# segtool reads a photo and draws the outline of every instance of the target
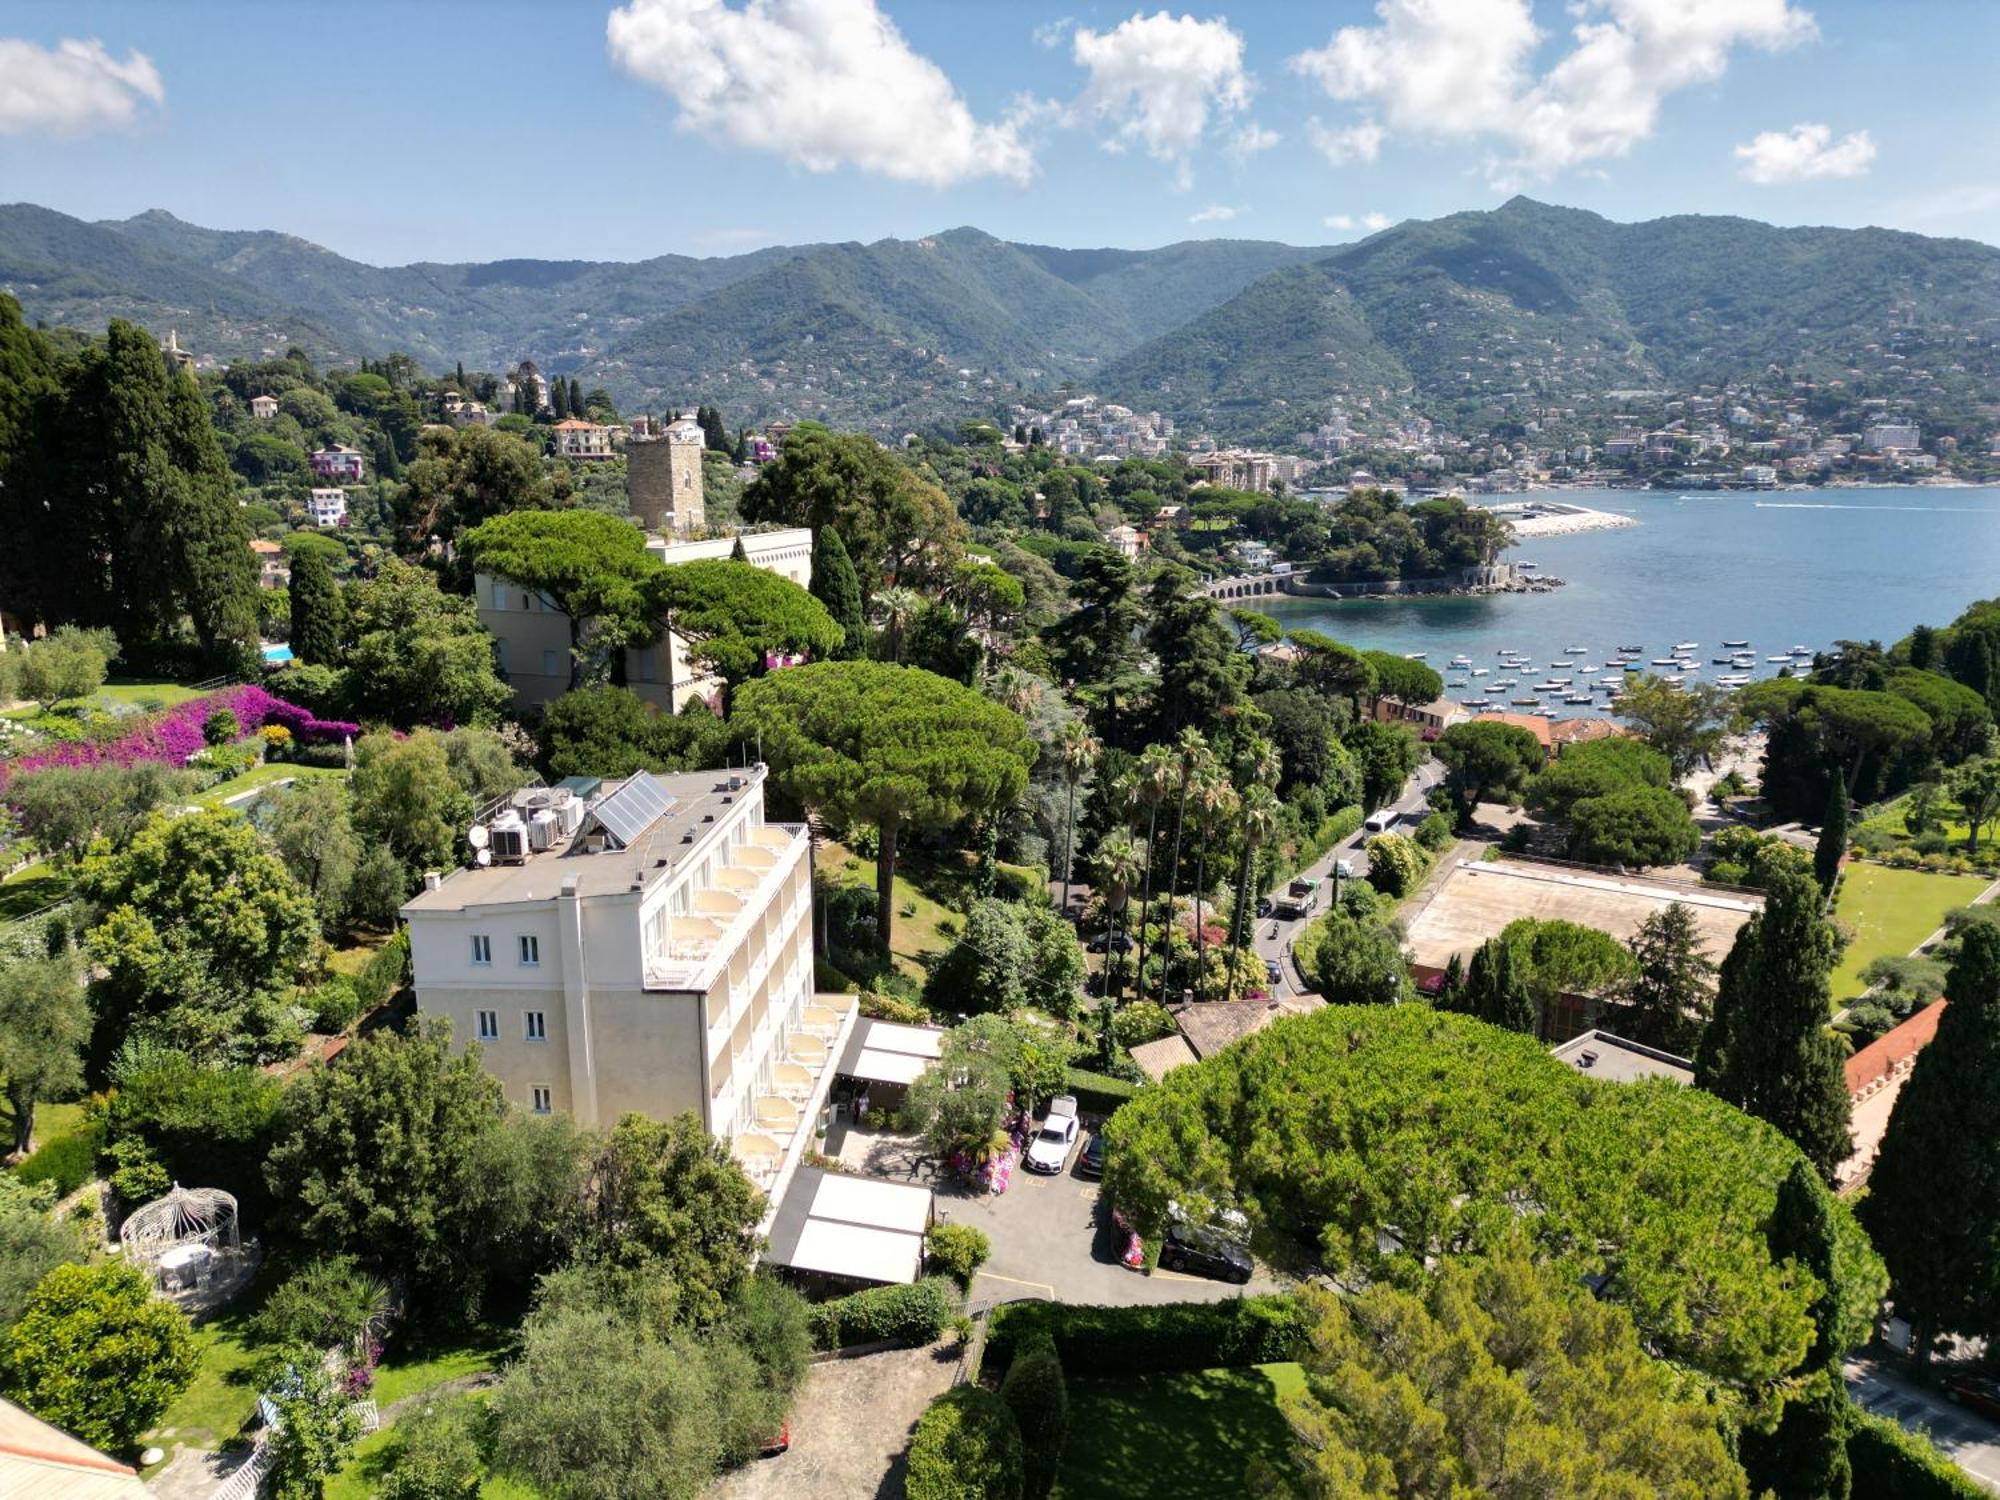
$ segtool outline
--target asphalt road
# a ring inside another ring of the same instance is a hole
[[[1908,1431],[1927,1430],[1934,1443],[1981,1486],[2000,1495],[2000,1426],[1949,1402],[1937,1393],[1913,1384],[1889,1368],[1869,1360],[1847,1359],[1843,1368],[1851,1398],[1865,1409],[1896,1421]]]
[[[1331,871],[1336,860],[1348,861],[1357,877],[1366,878],[1369,863],[1363,845],[1370,835],[1363,828],[1301,873],[1322,880],[1321,906],[1305,918],[1286,919],[1273,916],[1256,919],[1253,947],[1261,959],[1279,961],[1281,974],[1276,991],[1282,995],[1308,992],[1309,988],[1291,960],[1291,945],[1309,922],[1322,914],[1332,899]],[[1428,761],[1417,769],[1393,806],[1408,820],[1413,813],[1415,818],[1399,828],[1405,832],[1430,811],[1426,794],[1443,777],[1443,768]],[[1285,893],[1289,880],[1267,893],[1274,902]]]

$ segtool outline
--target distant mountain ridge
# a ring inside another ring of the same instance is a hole
[[[715,401],[734,422],[803,415],[885,431],[990,412],[1026,395],[1053,397],[1066,382],[1233,437],[1274,437],[1316,424],[1336,405],[1382,413],[1468,414],[1508,397],[1576,404],[1621,388],[1677,388],[1782,369],[1811,377],[1907,378],[1926,397],[1992,401],[2000,310],[2000,249],[1885,230],[1782,229],[1743,219],[1684,216],[1627,224],[1518,197],[1498,209],[1409,222],[1337,249],[1240,240],[1193,240],[1149,250],[1074,249],[1011,243],[967,227],[917,239],[777,247],[726,257],[665,256],[634,262],[508,260],[373,267],[280,232],[207,230],[160,211],[93,224],[29,204],[0,207],[0,281],[36,319],[88,328],[129,316],[216,358],[264,357],[297,342],[322,360],[403,350],[432,368],[507,369],[523,358],[607,388],[634,409]]]

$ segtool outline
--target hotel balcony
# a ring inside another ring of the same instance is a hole
[[[836,1063],[859,1014],[857,997],[846,995],[814,995],[770,1064],[767,1084],[753,1096],[752,1118],[741,1123],[731,1142],[733,1154],[756,1185],[776,1203],[815,1136],[815,1128],[832,1083]],[[725,1074],[717,1093],[726,1098],[732,1089]]]
[[[746,975],[734,972],[744,939],[755,935],[766,942],[771,931],[788,929],[772,920],[772,907],[807,856],[808,837],[804,825],[765,824],[753,829],[745,842],[728,851],[727,860],[715,874],[713,884],[693,895],[688,913],[669,916],[659,942],[645,957],[646,986],[653,989],[706,992],[718,977],[725,959],[729,961],[732,988],[747,992]]]

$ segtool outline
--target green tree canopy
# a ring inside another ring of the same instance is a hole
[[[445,870],[455,863],[458,844],[476,808],[453,775],[444,736],[432,730],[420,730],[400,739],[384,731],[366,735],[355,745],[355,768],[350,781],[353,826],[368,845],[389,849],[413,881],[427,870]]]
[[[446,1029],[433,1026],[418,1034],[378,1033],[353,1044],[331,1065],[306,1070],[285,1092],[279,1139],[265,1168],[282,1227],[326,1253],[350,1254],[365,1265],[412,1274],[432,1295],[465,1307],[477,1298],[480,1282],[480,1247],[485,1231],[480,1206],[482,1145],[501,1123],[502,1087],[481,1065],[476,1049],[452,1056]]]
[[[1852,1148],[1842,1045],[1828,1028],[1831,1012],[1830,975],[1838,948],[1838,938],[1823,915],[1824,895],[1810,872],[1787,867],[1775,872],[1766,888],[1766,905],[1745,924],[1720,967],[1715,1012],[1696,1058],[1696,1083],[1784,1131],[1828,1181]]]
[[[96,693],[106,679],[110,663],[118,657],[120,648],[114,633],[104,628],[88,629],[65,624],[47,636],[12,647],[21,655],[16,667],[15,686],[20,695],[40,703],[46,711],[61,702],[88,698]]]
[[[880,584],[917,584],[946,571],[955,560],[965,531],[946,495],[863,433],[836,433],[817,423],[801,422],[788,434],[775,462],[766,464],[742,495],[741,510],[745,521],[812,527],[816,535],[833,526],[863,580],[864,595]]]
[[[127,1452],[190,1382],[197,1369],[196,1345],[185,1314],[155,1295],[146,1275],[134,1267],[113,1262],[90,1266],[58,1265],[46,1275],[30,1297],[21,1318],[6,1334],[8,1392],[36,1415],[95,1446],[117,1453]]]
[[[1294,950],[1299,966],[1311,985],[1329,1004],[1351,1005],[1397,1003],[1410,998],[1409,955],[1399,931],[1391,924],[1355,916],[1346,906],[1334,906],[1313,922],[1296,941]]]
[[[1700,844],[1700,834],[1684,799],[1675,791],[1653,786],[1638,786],[1580,800],[1571,805],[1572,848],[1577,857],[1592,863],[1640,867],[1678,863],[1689,858]]]
[[[82,1084],[81,1049],[90,1034],[90,1018],[75,956],[66,952],[58,956],[0,961],[0,1072],[14,1124],[13,1151],[25,1154],[31,1146],[37,1104],[62,1097]]]
[[[1345,745],[1354,756],[1360,770],[1363,806],[1372,810],[1393,800],[1421,761],[1423,750],[1410,726],[1400,723],[1387,723],[1370,719],[1355,722],[1343,737]]]
[[[1578,801],[1636,787],[1671,787],[1673,767],[1667,756],[1639,739],[1615,736],[1570,745],[1557,760],[1533,778],[1526,791],[1526,803],[1534,812],[1564,822]]]
[[[1446,784],[1459,811],[1461,823],[1471,820],[1480,801],[1499,801],[1518,806],[1533,775],[1542,769],[1544,758],[1540,742],[1532,733],[1517,725],[1481,718],[1447,727],[1432,751],[1448,769]]]
[[[844,660],[864,655],[867,635],[863,596],[855,569],[837,530],[823,527],[815,536],[810,589],[842,631],[842,642],[836,654]]]
[[[1409,706],[1417,706],[1434,702],[1443,692],[1443,679],[1435,670],[1422,662],[1388,652],[1371,650],[1360,653],[1374,679],[1374,696],[1393,698]]]
[[[661,568],[647,583],[648,604],[686,644],[689,661],[723,678],[726,699],[747,680],[763,675],[772,656],[831,656],[845,643],[845,632],[815,596],[786,578],[748,562],[699,560]]]
[[[1492,1249],[1520,1230],[1567,1275],[1604,1274],[1603,1297],[1629,1310],[1643,1337],[1663,1354],[1715,1377],[1757,1389],[1796,1370],[1814,1341],[1810,1310],[1821,1290],[1773,1260],[1764,1235],[1780,1183],[1799,1154],[1779,1133],[1702,1092],[1661,1083],[1603,1083],[1572,1071],[1532,1039],[1418,1006],[1332,1007],[1276,1024],[1196,1065],[1179,1068],[1109,1119],[1106,1193],[1145,1231],[1164,1223],[1170,1200],[1199,1222],[1236,1207],[1276,1256],[1305,1255],[1337,1277],[1410,1283],[1431,1261]],[[1844,1349],[1866,1337],[1885,1280],[1880,1263],[1844,1205],[1836,1203],[1839,1341]]]
[[[342,658],[347,628],[345,601],[334,579],[326,556],[318,549],[304,549],[292,558],[289,588],[290,618],[290,641],[297,659],[311,664],[337,665]]]
[[[1863,1215],[1890,1268],[1897,1311],[1914,1325],[1920,1358],[1927,1358],[1932,1337],[1950,1331],[2000,1336],[2000,1135],[1992,1127],[2000,1092],[2000,928],[1984,922],[1963,925],[1960,951],[1950,971],[1936,1038],[1918,1054],[1914,1070],[1898,1096],[1872,1172]]]
[[[1533,998],[1540,1015],[1545,1019],[1556,1002],[1566,995],[1604,996],[1616,993],[1633,977],[1633,958],[1626,948],[1608,933],[1561,919],[1520,918],[1506,925],[1499,939],[1510,951],[1513,970]]]
[[[348,654],[347,686],[355,708],[362,717],[405,727],[417,724],[489,722],[511,702],[511,692],[497,674],[493,639],[479,623],[472,599],[442,592],[433,573],[390,557],[373,579],[350,585],[347,594],[353,642]]]
[[[83,1262],[86,1252],[83,1234],[76,1222],[55,1217],[50,1211],[56,1197],[54,1182],[27,1184],[11,1173],[0,1173],[0,1330],[18,1322],[36,1285],[57,1265]]]
[[[1694,1500],[1750,1494],[1709,1403],[1644,1350],[1626,1308],[1598,1303],[1553,1266],[1537,1264],[1524,1245],[1509,1240],[1489,1260],[1444,1263],[1428,1284],[1412,1290],[1377,1284],[1349,1298],[1311,1287],[1300,1295],[1309,1325],[1306,1391],[1286,1403],[1311,1493],[1330,1496],[1534,1495],[1544,1500],[1592,1500],[1616,1492]]]
[[[666,714],[624,687],[600,686],[580,689],[559,696],[545,708],[539,730],[542,752],[551,778],[580,775],[610,778],[627,776],[638,770],[673,771],[702,768],[722,764],[724,728],[704,702],[692,699],[679,715]]]
[[[122,850],[96,844],[82,863],[77,889],[106,914],[89,935],[88,952],[104,973],[93,986],[101,1024],[118,1036],[132,1028],[210,1060],[267,1061],[295,1051],[299,1031],[289,1005],[291,988],[309,975],[321,959],[318,918],[312,899],[239,813],[214,809],[175,817],[155,813]]]
[[[1692,909],[1677,900],[1646,918],[1629,942],[1633,964],[1622,1000],[1629,1010],[1613,1024],[1615,1029],[1640,1043],[1691,1056],[1713,1005],[1715,965],[1704,952]]]
[[[3,795],[23,834],[39,849],[58,860],[76,860],[100,836],[114,847],[121,846],[154,810],[192,795],[198,784],[194,773],[173,770],[149,761],[129,766],[52,766],[16,775],[7,782]]]
[[[1613,714],[1631,726],[1645,743],[1669,758],[1675,779],[1686,776],[1701,760],[1720,750],[1736,719],[1729,692],[1711,683],[1676,685],[1655,674],[1647,673],[1629,677],[1613,703]]]
[[[549,608],[566,616],[570,642],[569,688],[603,677],[615,652],[647,642],[657,631],[658,606],[650,592],[662,568],[646,547],[644,534],[633,524],[595,511],[523,510],[495,516],[465,533],[461,545],[468,566],[534,592]]]
[[[759,743],[785,793],[840,824],[867,824],[877,828],[877,935],[886,948],[891,936],[895,909],[893,882],[900,833],[948,827],[968,816],[990,813],[1012,805],[1024,789],[1035,751],[1019,716],[964,686],[921,670],[873,662],[820,662],[778,672],[748,684],[738,696],[734,722],[742,737]]]
[[[537,444],[492,427],[470,426],[462,428],[427,428],[418,437],[418,457],[408,467],[397,503],[398,519],[406,540],[419,551],[433,539],[452,542],[484,521],[509,512],[548,505],[556,496]]]

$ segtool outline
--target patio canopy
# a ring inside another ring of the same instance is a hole
[[[906,1025],[865,1018],[854,1028],[836,1071],[839,1075],[867,1082],[907,1084],[915,1080],[939,1055],[943,1033],[941,1029]]]
[[[932,1217],[932,1195],[929,1188],[802,1168],[796,1175],[775,1218],[770,1235],[768,1258],[775,1264],[802,1271],[881,1283],[913,1283],[922,1273],[923,1239]]]

